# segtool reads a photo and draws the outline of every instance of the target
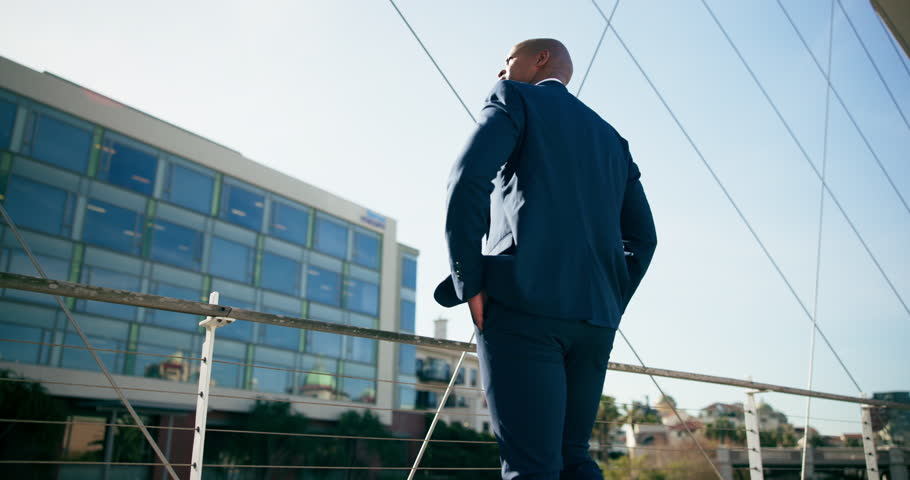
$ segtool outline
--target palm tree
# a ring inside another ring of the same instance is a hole
[[[607,462],[609,453],[609,445],[613,443],[612,429],[620,423],[621,414],[617,406],[613,397],[602,394],[592,433],[592,439],[597,441],[600,446],[596,459],[602,462]]]

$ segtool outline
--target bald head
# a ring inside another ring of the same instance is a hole
[[[553,39],[540,38],[526,40],[515,45],[511,50],[506,60],[506,66],[499,74],[499,78],[529,83],[535,83],[548,78],[557,78],[567,85],[571,79],[573,71],[571,58],[567,49],[560,41]]]

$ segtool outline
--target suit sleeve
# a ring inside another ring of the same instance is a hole
[[[640,171],[628,151],[628,143],[622,138],[623,146],[627,156],[629,165],[627,182],[621,210],[620,223],[622,238],[625,243],[625,249],[633,254],[625,257],[626,265],[629,275],[629,283],[625,289],[622,307],[624,311],[643,278],[655,251],[657,242],[656,232],[650,207],[640,181]]]
[[[466,301],[481,291],[483,277],[482,237],[488,232],[489,224],[490,195],[493,190],[493,181],[501,168],[507,161],[519,142],[525,119],[523,102],[514,86],[507,81],[499,81],[487,99],[478,119],[476,127],[452,169],[448,185],[446,224],[446,238],[449,251],[451,274],[457,296],[462,301]]]

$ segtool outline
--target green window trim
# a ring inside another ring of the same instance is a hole
[[[134,371],[136,362],[136,353],[132,353],[137,351],[138,346],[139,328],[139,323],[131,323],[129,326],[129,330],[127,346],[127,351],[131,353],[125,354],[124,365],[124,369],[123,373],[127,375],[134,375]]]
[[[246,366],[244,368],[244,389],[248,390],[252,390],[252,378],[253,376],[252,367]],[[252,365],[254,360],[255,352],[255,344],[247,344],[245,360],[246,365]]]
[[[154,227],[153,229],[153,220],[155,216],[157,208],[157,201],[152,198],[148,198],[146,203],[145,222],[142,241],[143,243],[141,251],[141,258],[149,258]]]
[[[315,209],[311,209],[308,223],[308,227],[306,244],[306,248],[311,249],[313,248],[313,242],[315,222],[316,213]]]
[[[264,248],[265,235],[261,233],[257,234],[256,249],[254,264],[254,271],[253,286],[256,288],[260,288],[261,284],[261,276],[263,252]]]
[[[307,330],[303,329],[300,329],[300,334],[298,352],[303,353],[305,352],[306,338]],[[309,301],[304,300],[302,303],[301,312],[301,317],[308,320],[309,310]]]
[[[104,131],[101,127],[94,127],[92,146],[86,176],[89,178],[95,178],[96,176],[99,164],[100,158],[101,147]]]
[[[220,205],[221,193],[223,186],[223,179],[224,175],[219,172],[215,172],[215,176],[213,192],[213,196],[211,204],[212,206],[210,214],[211,217],[218,217],[220,209]]]
[[[73,242],[73,253],[67,280],[74,283],[79,281],[85,248],[84,244],[80,242]],[[75,306],[75,298],[67,297],[66,300],[66,305],[71,311]]]

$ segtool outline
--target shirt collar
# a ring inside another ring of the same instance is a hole
[[[548,78],[536,83],[535,85],[539,85],[545,82],[551,81],[555,81],[561,83],[559,84],[563,84],[563,82],[557,78],[553,77],[549,77],[551,78]]]

